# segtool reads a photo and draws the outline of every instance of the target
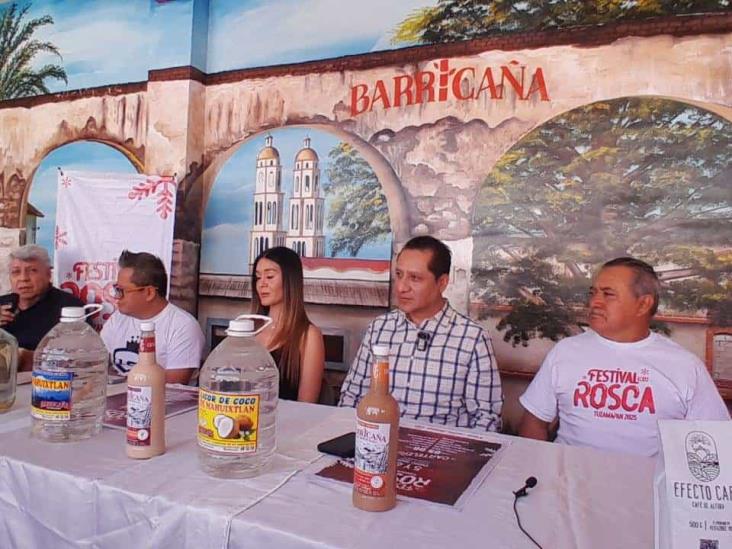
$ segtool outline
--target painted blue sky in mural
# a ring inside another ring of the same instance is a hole
[[[213,186],[206,208],[201,253],[201,273],[248,274],[249,242],[257,155],[264,145],[265,134],[260,134],[240,147],[220,171]],[[282,166],[282,189],[285,194],[284,213],[289,211],[287,197],[292,194],[293,178],[292,170],[296,154],[303,147],[303,138],[311,137],[311,147],[319,154],[322,183],[327,181],[328,152],[340,141],[328,133],[305,128],[287,128],[272,131],[273,145],[279,150]],[[380,242],[365,246],[360,251],[357,257],[365,259],[387,259],[391,257],[391,238],[386,238]],[[326,223],[324,228],[326,237],[326,256],[330,256],[330,231]],[[326,215],[329,208],[329,200],[326,194]]]
[[[192,11],[193,0],[171,2],[160,4],[149,0],[105,1],[96,0],[52,1],[44,0],[31,2],[30,17],[39,17],[47,14],[53,17],[55,24],[43,27],[36,33],[39,38],[50,41],[58,47],[69,79],[68,86],[62,82],[52,82],[49,87],[52,92],[111,84],[146,80],[149,69],[191,64]],[[38,66],[48,62],[59,62],[56,57],[45,55],[37,58]]]
[[[209,16],[208,73],[233,69],[291,63],[395,48],[390,42],[391,34],[398,24],[415,9],[434,4],[434,0],[371,0],[367,3],[355,0],[211,0]]]
[[[434,4],[434,0],[372,0],[367,4],[353,0],[176,0],[165,2],[150,0],[128,0],[124,2],[106,0],[37,0],[31,3],[30,17],[51,15],[56,23],[39,29],[36,37],[55,43],[62,55],[69,82],[48,82],[52,92],[146,80],[148,70],[192,64],[208,72],[300,62],[394,48],[390,41],[392,31],[414,9]],[[54,56],[42,55],[35,60],[37,65],[59,61]]]

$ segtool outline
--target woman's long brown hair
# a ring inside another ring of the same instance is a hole
[[[273,349],[282,348],[281,364],[277,365],[281,368],[281,375],[294,387],[299,387],[300,369],[300,349],[311,323],[305,311],[304,302],[303,277],[302,264],[298,255],[291,249],[284,247],[273,247],[262,252],[255,260],[252,272],[252,311],[256,314],[269,315],[269,308],[261,304],[256,287],[256,269],[260,259],[267,259],[277,264],[281,268],[283,291],[283,308],[279,322],[280,326],[274,334],[270,344]]]

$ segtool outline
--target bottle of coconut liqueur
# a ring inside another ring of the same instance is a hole
[[[199,462],[204,472],[218,478],[245,478],[260,475],[269,465],[276,449],[276,419],[279,385],[279,372],[270,354],[264,346],[257,342],[254,336],[271,322],[270,318],[257,315],[241,315],[230,322],[226,332],[227,336],[209,355],[200,373],[200,383],[197,432],[199,449]],[[255,330],[254,320],[264,321],[263,325]]]
[[[141,322],[141,330],[140,349],[137,363],[128,374],[127,401],[127,428],[126,447],[128,457],[135,459],[147,459],[164,453],[166,448],[165,439],[165,371],[156,361],[154,322]]]

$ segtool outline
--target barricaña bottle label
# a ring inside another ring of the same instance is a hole
[[[390,435],[390,424],[384,423],[369,422],[359,419],[357,423],[355,454],[354,481],[354,488],[357,492],[369,496],[382,497],[386,495],[386,481],[385,477],[388,467]]]

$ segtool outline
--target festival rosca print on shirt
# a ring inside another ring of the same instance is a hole
[[[642,414],[655,415],[656,411],[652,387],[650,383],[650,372],[646,367],[638,371],[617,369],[613,370],[590,368],[582,378],[577,382],[573,395],[573,403],[575,408],[582,408],[595,411],[593,416],[613,420],[634,421]]]

